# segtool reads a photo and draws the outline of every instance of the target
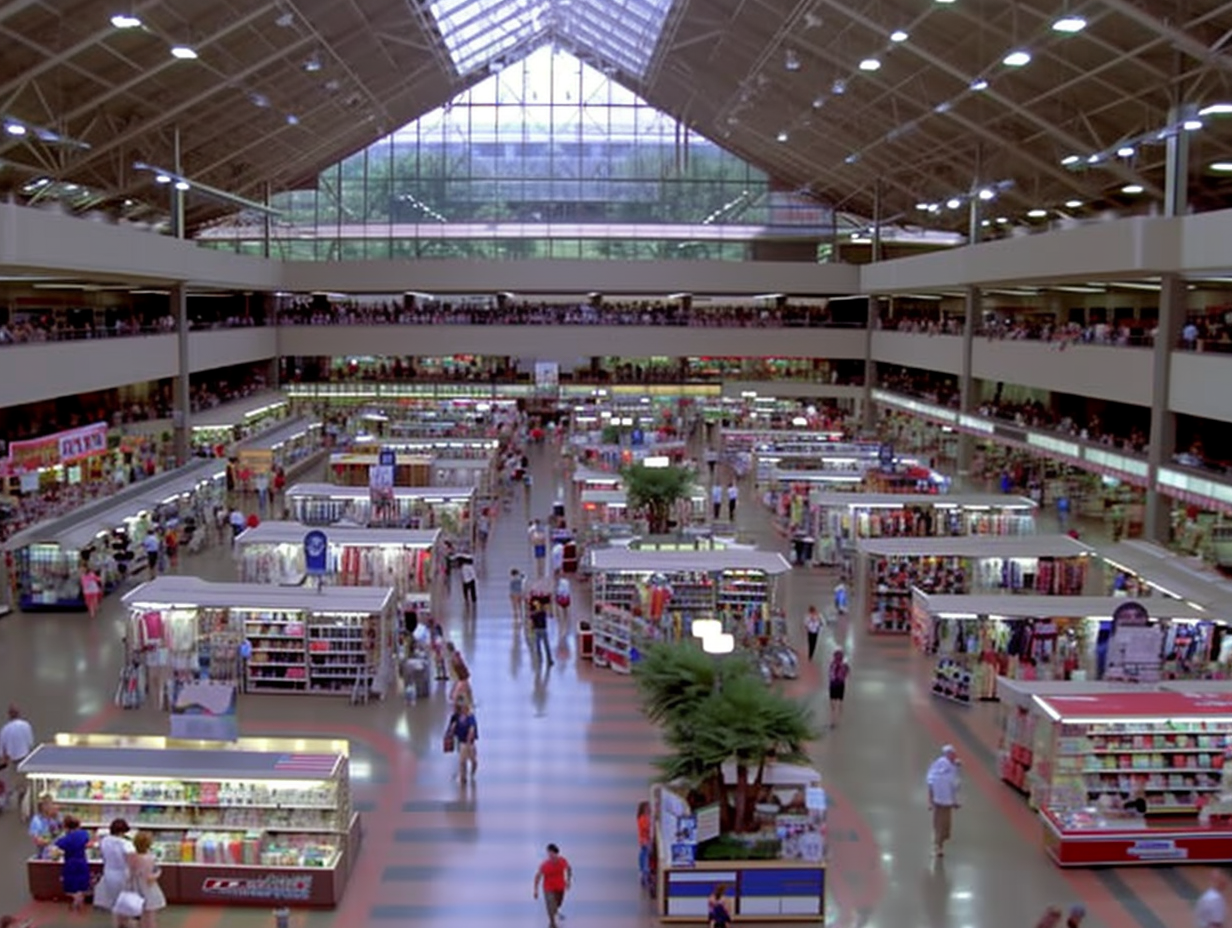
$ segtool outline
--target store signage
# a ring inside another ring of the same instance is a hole
[[[1126,855],[1142,860],[1169,860],[1184,859],[1188,857],[1188,849],[1177,847],[1176,840],[1154,839],[1135,840],[1126,850]]]
[[[890,443],[881,443],[878,448],[878,461],[882,470],[888,471],[893,469],[894,463],[894,446]]]
[[[212,899],[223,899],[307,901],[311,898],[313,876],[295,876],[271,874],[257,878],[205,878],[202,883],[202,895]]]
[[[61,432],[31,440],[10,442],[6,468],[11,472],[20,473],[77,461],[107,452],[107,434],[108,428],[106,423],[97,423],[92,425]]]
[[[305,572],[310,576],[322,576],[327,573],[328,538],[324,531],[314,530],[307,533],[304,538],[305,566]]]

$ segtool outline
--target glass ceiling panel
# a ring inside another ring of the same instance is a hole
[[[429,0],[429,9],[458,72],[464,75],[486,66],[505,53],[524,47],[555,34],[582,50],[636,78],[643,77],[651,60],[674,0]]]

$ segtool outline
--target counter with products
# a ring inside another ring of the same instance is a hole
[[[323,435],[321,422],[315,419],[298,418],[240,442],[234,452],[239,468],[255,475],[270,474],[280,468],[285,472],[308,460],[322,450]]]
[[[269,427],[279,419],[288,415],[290,411],[289,399],[281,392],[272,390],[258,393],[240,400],[226,403],[194,413],[190,419],[193,446],[213,448],[229,445]]]
[[[1138,598],[1159,598],[1178,599],[1197,604],[1215,613],[1222,605],[1232,600],[1232,580],[1197,559],[1186,557],[1168,549],[1142,540],[1132,540],[1101,548],[1099,554],[1104,563],[1105,591],[1110,595],[1126,595]]]
[[[351,805],[347,741],[259,738],[230,743],[174,740],[153,737],[59,735],[55,743],[39,745],[18,767],[35,793],[54,796],[61,812],[78,818],[85,829],[101,838],[115,817],[127,820],[134,834],[144,830],[154,839],[151,850],[161,869],[160,885],[170,904],[279,905],[331,908],[340,903],[362,839],[360,820]],[[31,897],[41,901],[61,899],[61,864],[53,859],[32,859],[26,863]],[[89,851],[92,871],[102,871],[96,843]]]
[[[336,452],[330,455],[329,467],[332,481],[340,485],[368,488],[370,484],[370,469],[379,463],[379,454],[358,454],[350,452]],[[423,487],[432,486],[432,466],[434,458],[429,455],[398,453],[395,458],[394,486]]]
[[[886,493],[814,493],[809,496],[808,505],[816,514],[810,525],[814,534],[834,536],[849,548],[857,539],[878,538],[969,536],[1017,536],[1034,534],[1037,505],[1025,497],[994,495]]]
[[[213,505],[223,499],[225,488],[225,462],[212,460],[198,462],[133,484],[111,496],[85,505],[66,515],[27,528],[8,539],[3,548],[12,555],[10,580],[16,588],[18,605],[24,612],[80,610],[86,609],[80,578],[87,567],[101,579],[105,593],[111,591],[124,579],[147,568],[140,544],[154,525],[192,516],[199,524],[212,515]]]
[[[716,619],[739,640],[749,637],[771,638],[776,579],[791,568],[779,553],[736,548],[694,551],[669,551],[610,548],[593,550],[589,556],[595,608],[594,663],[623,672],[630,670],[634,642],[639,636],[654,640],[679,640],[690,635],[693,622],[699,619]]]
[[[292,517],[305,525],[327,526],[342,523],[361,526],[377,525],[396,526],[415,529],[442,529],[457,537],[469,536],[475,493],[474,489],[467,487],[394,487],[392,507],[387,512],[372,503],[370,488],[311,483],[292,485],[286,492],[286,505]]]
[[[393,682],[399,618],[392,588],[306,588],[208,582],[194,577],[162,576],[131,591],[122,598],[129,610],[128,639],[140,654],[151,694],[168,701],[170,683],[196,679],[234,680],[248,693],[351,695],[358,691],[384,693]],[[244,641],[252,652],[246,661],[240,658]]]
[[[976,592],[1032,593],[1055,596],[1082,595],[1087,583],[1088,563],[1092,549],[1067,535],[1034,535],[1018,537],[963,536],[940,538],[892,538],[860,539],[857,548],[857,603],[863,603],[872,631],[907,634],[913,630],[912,591],[918,587],[924,594],[966,594]]]
[[[1232,694],[1158,691],[1032,696],[1040,716],[1035,727],[1033,794],[1039,804],[1045,850],[1060,867],[1232,862],[1232,758]]]
[[[392,587],[402,608],[414,603],[422,619],[439,614],[440,572],[438,549],[442,541],[441,530],[416,530],[333,526],[323,530],[327,537],[326,572],[321,579],[322,585],[349,587]],[[240,579],[247,583],[295,586],[304,584],[307,579],[305,571],[304,539],[309,529],[301,524],[288,522],[264,522],[237,537],[235,547]]]
[[[651,834],[657,847],[656,897],[659,917],[664,922],[704,921],[708,913],[707,900],[719,884],[726,886],[729,911],[737,921],[755,919],[759,922],[824,922],[826,861],[829,853],[826,822],[827,798],[818,773],[814,769],[784,764],[767,764],[756,801],[758,832],[733,838],[721,832],[720,805],[690,806],[682,790],[656,785],[651,803],[654,823]],[[752,852],[737,858],[732,847],[734,840],[757,850],[757,860]],[[724,779],[734,786],[736,769],[732,763],[724,766]]]

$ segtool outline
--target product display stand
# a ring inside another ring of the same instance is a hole
[[[1200,692],[1171,692],[1159,690],[1087,695],[1033,695],[1036,712],[1034,763],[1029,778],[1041,814],[1046,852],[1061,866],[1093,866],[1228,862],[1232,856],[1232,700]],[[1139,800],[1145,803],[1145,816],[1127,808]]]
[[[339,904],[362,837],[359,816],[351,811],[347,742],[261,738],[234,742],[179,742],[156,737],[60,735],[54,744],[39,745],[18,768],[37,795],[54,796],[62,813],[77,816],[85,829],[104,835],[112,818],[124,817],[135,831],[148,831],[154,838],[152,850],[162,869],[160,885],[171,904],[279,905],[331,908]],[[30,893],[35,900],[61,899],[61,864],[51,860],[30,860],[27,865]],[[102,864],[93,848],[91,869],[99,873]]]
[[[1029,592],[1051,595],[1081,595],[1086,585],[1089,556],[1092,550],[1069,535],[1012,537],[883,538],[858,540],[856,565],[857,603],[863,604],[872,632],[906,634],[912,631],[912,591],[917,587],[926,594],[963,594],[986,591]]]
[[[840,545],[850,547],[857,539],[914,537],[919,538],[974,535],[985,536],[1017,536],[1034,534],[1037,505],[1029,498],[1003,495],[884,493],[814,493],[810,495],[809,506],[816,514],[812,527],[814,534],[834,536],[840,540]]]
[[[318,420],[307,418],[298,418],[240,442],[234,451],[240,469],[256,474],[271,474],[277,467],[287,471],[322,451],[322,423]]]
[[[297,588],[246,584],[212,583],[191,577],[165,576],[143,585],[123,596],[130,615],[128,634],[134,652],[143,656],[151,692],[167,705],[175,682],[198,679],[235,680],[248,693],[351,695],[357,686],[380,695],[392,687],[398,622],[392,588]],[[239,660],[239,645],[244,640],[252,647],[248,662]]]
[[[470,487],[393,487],[393,506],[388,511],[372,504],[370,488],[306,483],[293,485],[286,492],[287,507],[292,517],[303,525],[328,526],[340,523],[366,527],[378,525],[430,530],[444,528],[457,537],[469,537],[475,490]]]

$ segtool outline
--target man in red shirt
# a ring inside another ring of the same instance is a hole
[[[557,928],[557,918],[564,896],[572,881],[572,871],[567,859],[561,855],[558,846],[553,843],[547,845],[547,857],[540,865],[534,879],[534,896],[537,900],[542,886],[549,922],[549,928]],[[560,914],[562,921],[564,916]]]

